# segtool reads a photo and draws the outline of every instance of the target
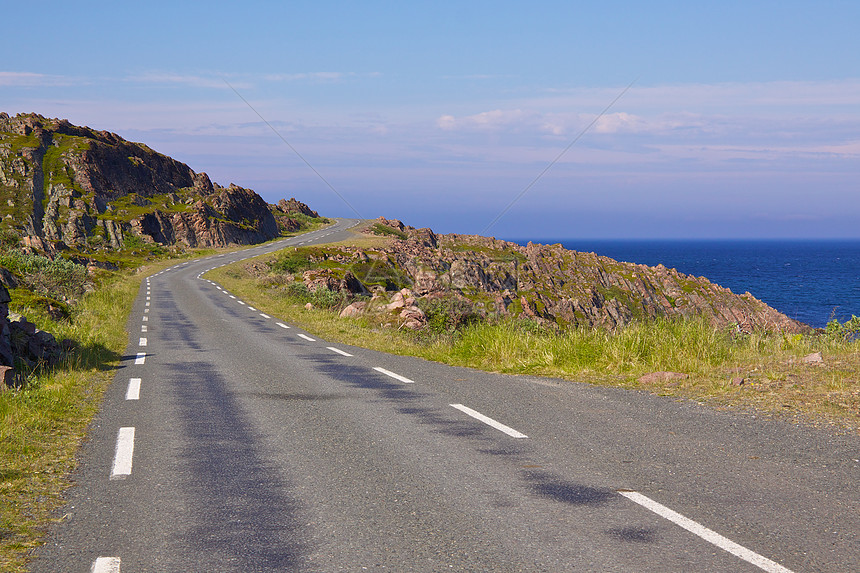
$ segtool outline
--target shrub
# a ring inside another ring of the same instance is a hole
[[[141,237],[134,235],[128,235],[123,238],[123,248],[129,250],[138,250],[146,248],[149,246]]]
[[[838,320],[834,319],[827,323],[825,330],[825,336],[832,339],[849,342],[857,339],[860,334],[860,317],[853,315],[850,319],[841,324]]]
[[[440,334],[445,333],[452,333],[465,327],[480,322],[484,318],[480,310],[471,301],[454,298],[441,298],[431,299],[421,298],[416,302],[427,318],[427,329],[434,333]]]
[[[285,253],[275,260],[268,262],[270,269],[275,272],[299,273],[317,267],[316,262],[312,260],[312,252],[305,250],[295,250],[290,252]]]
[[[370,229],[374,234],[381,235],[385,236],[386,235],[394,236],[402,240],[409,238],[407,234],[400,230],[380,223],[375,223]]]
[[[374,286],[381,286],[390,291],[405,288],[410,288],[414,285],[410,276],[395,266],[385,261],[371,260],[366,262],[361,262],[353,264],[350,269],[354,276],[367,287]]]
[[[320,287],[311,292],[310,297],[310,302],[317,307],[330,310],[338,310],[347,305],[347,295],[340,291],[332,290],[326,287]]]
[[[311,296],[310,291],[304,283],[297,281],[286,284],[284,291],[287,297],[296,301],[296,302],[303,303],[310,302]]]
[[[60,257],[52,259],[39,255],[23,253],[14,249],[0,254],[0,265],[20,277],[23,283],[32,290],[43,295],[59,298],[73,298],[81,296],[85,290],[87,282],[87,271],[86,267]]]

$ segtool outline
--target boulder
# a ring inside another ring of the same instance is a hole
[[[823,358],[821,352],[816,352],[807,355],[800,359],[802,363],[809,364],[823,364]]]
[[[357,301],[349,305],[342,310],[339,315],[340,318],[354,318],[362,315],[366,309],[368,303],[364,301]]]
[[[637,379],[638,382],[645,384],[652,384],[666,382],[674,380],[689,379],[689,374],[667,371],[658,371],[646,374]]]
[[[15,371],[13,367],[9,366],[0,366],[0,392],[15,386]]]

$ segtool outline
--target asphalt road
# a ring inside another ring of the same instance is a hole
[[[201,276],[211,267],[292,244],[337,240],[354,221],[339,221],[337,227],[249,250],[185,263],[144,280],[129,323],[130,346],[84,446],[65,516],[31,565],[34,572],[277,571],[518,571],[649,572],[860,571],[860,440],[773,420],[640,393],[543,378],[489,374],[327,342],[263,313]]]

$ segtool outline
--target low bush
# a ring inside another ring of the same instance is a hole
[[[16,248],[0,254],[0,267],[5,268],[20,278],[25,286],[38,293],[50,297],[70,299],[80,297],[86,290],[88,276],[86,267],[61,257],[51,259],[40,255],[24,253]]]
[[[312,269],[317,267],[317,263],[313,260],[312,251],[295,249],[284,253],[274,260],[267,263],[273,272],[290,273],[297,273]]]
[[[860,335],[860,317],[853,315],[850,319],[842,323],[835,319],[831,320],[826,326],[825,331],[825,337],[836,340],[847,341],[857,340]]]

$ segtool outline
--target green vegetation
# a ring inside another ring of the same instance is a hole
[[[446,245],[446,247],[455,252],[474,252],[483,254],[495,262],[502,263],[516,263],[521,264],[527,262],[527,257],[523,254],[519,252],[507,249],[496,249],[484,246],[473,245],[466,243]]]
[[[391,291],[398,290],[412,286],[412,280],[405,272],[389,261],[371,259],[368,261],[363,261],[352,264],[349,268],[355,277],[363,283],[366,287],[381,286],[387,290]]]
[[[51,185],[63,185],[67,188],[83,193],[81,189],[74,184],[74,174],[72,170],[63,159],[69,154],[79,155],[89,149],[90,143],[88,139],[74,136],[55,134],[54,140],[55,145],[49,146],[45,153],[42,163],[45,190]],[[44,199],[45,205],[47,205],[47,193]]]
[[[4,268],[18,277],[28,289],[42,295],[58,298],[77,298],[83,294],[87,281],[87,268],[61,257],[50,259],[40,255],[24,253],[16,249],[0,252],[0,267]]]
[[[11,310],[22,313],[41,328],[55,334],[58,339],[69,338],[77,344],[62,363],[53,368],[32,373],[22,390],[0,392],[0,528],[0,570],[14,572],[24,571],[26,554],[38,545],[38,540],[63,502],[62,493],[70,484],[69,475],[75,464],[75,454],[85,434],[86,427],[98,408],[101,397],[114,375],[127,342],[125,326],[129,309],[138,290],[141,275],[123,274],[104,281],[95,292],[88,293],[71,310],[70,317],[54,320],[39,306],[30,306],[28,301],[14,292]]]
[[[825,336],[832,339],[847,342],[857,340],[860,335],[860,317],[853,315],[850,319],[842,323],[835,319],[828,322],[825,329]]]
[[[371,232],[379,235],[386,236],[393,236],[399,239],[404,240],[408,238],[407,234],[400,230],[381,223],[374,223],[370,228]]]
[[[145,197],[132,193],[122,196],[108,203],[106,212],[97,215],[97,219],[124,221],[130,221],[156,211],[160,211],[167,214],[187,212],[193,210],[193,206],[189,200],[193,195],[191,188],[178,189],[176,194],[161,194]]]
[[[0,185],[0,195],[6,199],[0,205],[0,223],[3,227],[22,226],[28,214],[32,212],[32,198],[29,188],[25,183],[25,176],[18,171],[13,169],[13,164],[16,160],[20,161],[21,154],[24,148],[33,149],[39,147],[39,140],[33,135],[26,136],[3,133],[0,137],[0,157],[6,153],[2,149],[8,149],[8,155],[4,169],[5,176],[12,180],[11,185]]]
[[[281,251],[278,257],[268,263],[273,272],[298,273],[318,267],[318,259],[324,257],[324,251],[318,248],[311,247],[309,248],[302,248],[288,249]]]

